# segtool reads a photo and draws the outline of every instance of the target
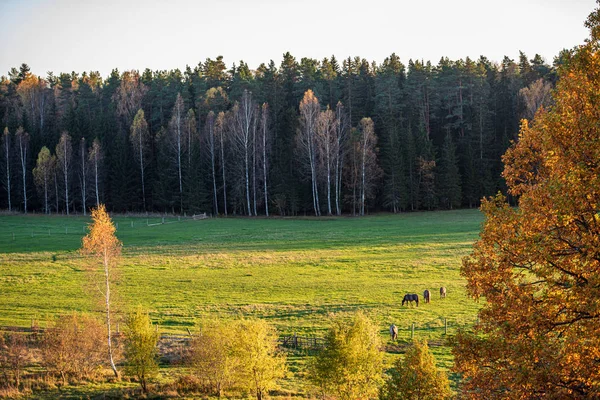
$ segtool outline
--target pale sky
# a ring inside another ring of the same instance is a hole
[[[186,65],[194,66],[206,59],[222,55],[228,67],[242,59],[253,69],[272,58],[279,67],[284,52],[289,51],[299,60],[303,57],[322,59],[333,54],[340,60],[355,55],[380,63],[394,51],[406,65],[410,58],[430,60],[435,64],[444,56],[454,59],[469,57],[475,59],[483,55],[494,61],[500,62],[505,54],[516,60],[521,49],[531,59],[537,52],[550,63],[560,50],[581,44],[589,34],[583,23],[596,4],[595,0],[366,0],[362,1],[320,0],[195,0],[170,0],[166,1],[140,0],[0,0],[0,75],[7,75],[9,69],[26,62],[35,74],[46,76],[46,72],[99,71],[105,78],[114,67],[121,71],[132,69],[184,69]]]

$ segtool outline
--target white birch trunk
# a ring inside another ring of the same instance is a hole
[[[262,125],[262,138],[263,174],[264,194],[265,210],[265,214],[268,218],[269,214],[268,201],[267,178],[267,161],[266,157],[267,135],[267,116],[266,114],[267,110],[265,106],[263,106]]]
[[[220,136],[220,147],[222,167],[223,192],[224,210],[224,215],[226,216],[228,215],[227,210],[227,205],[226,186],[227,188],[226,181],[226,166],[224,154],[224,127],[221,127]]]
[[[104,263],[105,285],[105,302],[106,312],[107,334],[108,353],[111,367],[116,378],[119,378],[119,374],[116,368],[113,357],[112,339],[111,330],[110,302],[110,288],[109,271],[108,256],[105,249],[104,258]]]
[[[20,157],[22,173],[23,192],[24,206],[24,213],[27,214],[27,199],[26,182],[26,178],[27,146],[24,142],[23,135],[19,135],[19,143]]]
[[[9,212],[12,211],[11,196],[11,186],[10,163],[10,142],[9,137],[7,133],[5,133],[4,140],[4,146],[6,165],[6,176],[7,188],[8,208]]]
[[[82,184],[82,188],[81,192],[82,198],[82,202],[83,212],[84,216],[87,215],[86,199],[86,194],[87,190],[86,183],[87,179],[86,175],[85,152],[85,143],[82,138],[80,152],[81,150],[81,170],[82,178],[81,176]]]

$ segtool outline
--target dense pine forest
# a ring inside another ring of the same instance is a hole
[[[378,211],[396,212],[478,206],[481,198],[504,189],[501,157],[518,134],[520,118],[531,118],[538,107],[549,103],[561,56],[550,66],[538,55],[531,59],[521,52],[517,61],[506,57],[498,64],[487,59],[441,60],[436,64],[411,59],[405,66],[394,53],[380,64],[357,57],[343,60],[302,58],[299,62],[287,52],[279,66],[272,61],[253,70],[242,60],[229,69],[221,56],[180,71],[114,71],[105,79],[97,72],[48,74],[45,78],[32,74],[25,63],[0,81],[0,121],[2,128],[0,163],[0,208],[19,212],[80,213],[101,202],[114,212],[206,213],[224,215],[301,215],[362,214]]]

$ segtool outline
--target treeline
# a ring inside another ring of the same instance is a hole
[[[396,211],[477,206],[481,198],[503,189],[501,156],[517,134],[520,118],[531,118],[537,107],[550,101],[550,90],[556,82],[556,66],[547,65],[539,55],[530,60],[521,52],[517,62],[506,57],[499,65],[481,57],[478,61],[441,59],[437,65],[410,60],[406,67],[394,53],[379,65],[358,57],[337,61],[334,57],[317,60],[303,57],[299,62],[287,52],[278,69],[273,61],[252,70],[242,61],[228,70],[221,56],[181,71],[114,71],[104,80],[98,72],[49,74],[45,79],[32,74],[25,63],[0,80],[0,119],[3,129],[0,160],[0,208],[20,211],[81,212],[100,203],[117,212],[144,211],[249,215],[352,214],[381,210]]]

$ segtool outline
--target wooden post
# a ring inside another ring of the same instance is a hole
[[[444,329],[445,327],[445,335],[447,335],[447,326],[448,328],[447,322],[447,318],[444,319],[445,324]]]
[[[415,338],[414,337],[414,328],[415,324],[413,323],[412,322],[411,331],[411,339]]]
[[[298,338],[296,333],[294,331],[294,340],[293,338],[294,348],[296,349],[298,345]]]

